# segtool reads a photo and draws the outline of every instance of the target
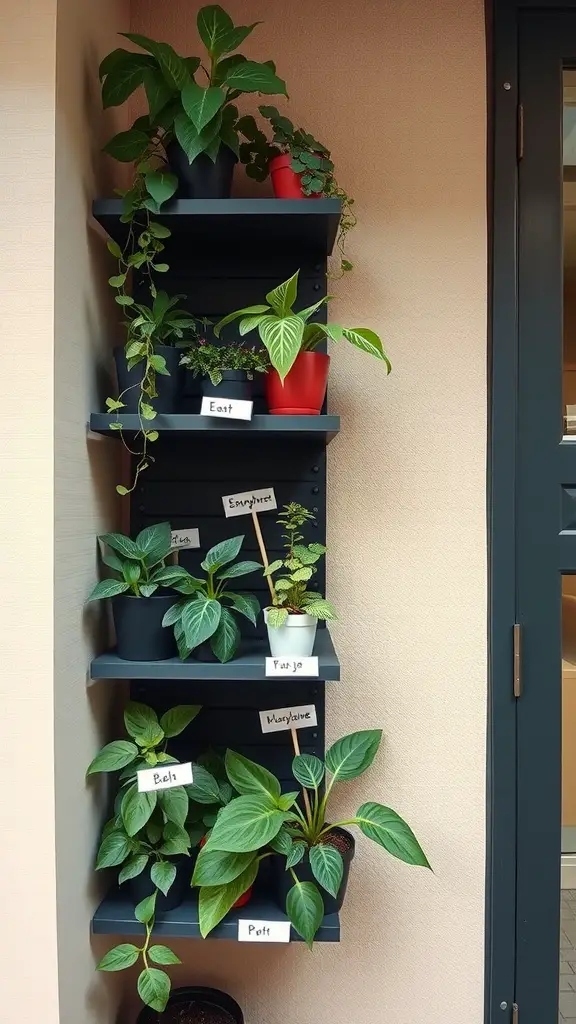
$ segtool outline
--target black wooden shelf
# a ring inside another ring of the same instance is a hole
[[[183,662],[177,658],[161,661],[130,661],[121,659],[112,651],[96,657],[91,663],[90,676],[92,680],[107,679],[150,679],[183,681],[188,680],[224,680],[253,681],[267,679],[272,686],[280,679],[299,681],[304,679],[338,681],[340,677],[340,665],[328,628],[318,628],[314,651],[319,660],[319,676],[265,677],[265,657],[270,655],[267,640],[257,641],[251,644],[245,643],[240,649],[240,655],[227,663],[197,661],[192,657]]]
[[[144,927],[135,919],[133,903],[116,887],[105,898],[97,909],[92,920],[92,930],[94,934],[129,936],[144,934]],[[286,916],[269,896],[256,893],[245,907],[230,911],[226,917],[210,934],[209,939],[237,939],[239,919],[263,921],[287,921]],[[193,893],[176,909],[157,915],[153,932],[154,936],[160,938],[201,938],[199,928],[197,894]],[[338,942],[340,938],[339,914],[325,915],[315,938],[316,942]],[[299,935],[291,928],[291,940],[301,941]]]
[[[166,435],[177,436],[193,433],[212,438],[221,435],[227,437],[243,437],[254,434],[277,437],[308,438],[315,440],[324,440],[327,444],[340,430],[340,417],[331,415],[254,415],[251,421],[235,421],[191,414],[158,414],[154,419],[153,428]],[[118,431],[111,430],[109,425],[111,421],[121,422],[126,433],[135,433],[141,429],[139,418],[136,414],[91,413],[89,427],[93,432],[118,437]]]
[[[168,204],[154,219],[168,227],[175,239],[184,236],[195,249],[215,249],[237,245],[243,253],[269,246],[276,252],[284,247],[300,249],[323,259],[330,254],[334,246],[341,214],[341,202],[336,199],[301,199],[246,198],[216,200],[178,199]],[[127,237],[127,225],[121,222],[122,204],[121,199],[100,199],[93,202],[93,215],[112,238],[124,245]]]

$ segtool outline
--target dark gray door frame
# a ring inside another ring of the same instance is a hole
[[[489,643],[488,814],[486,930],[486,1024],[509,1022],[516,995],[517,940],[522,941],[522,929],[517,936],[516,879],[518,730],[517,709],[512,690],[513,641],[512,627],[517,615],[516,512],[518,417],[518,167],[517,159],[519,22],[524,9],[576,11],[576,0],[549,2],[545,0],[490,0],[487,8],[489,105],[490,342],[489,355],[491,388],[489,423],[488,511],[489,557]]]

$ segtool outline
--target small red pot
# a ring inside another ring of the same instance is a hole
[[[303,191],[301,181],[302,173],[295,172],[291,167],[291,155],[283,154],[273,158],[270,162],[269,168],[275,197],[282,199],[320,198],[322,194],[317,192],[307,196]]]
[[[283,384],[276,370],[269,370],[265,378],[266,397],[270,413],[277,415],[319,415],[325,398],[329,370],[330,356],[320,352],[301,352],[297,357]]]
[[[232,909],[238,909],[246,905],[250,900],[252,896],[253,888],[251,885],[238,899],[233,905]],[[199,845],[201,849],[204,846],[207,840],[206,836],[201,839]]]

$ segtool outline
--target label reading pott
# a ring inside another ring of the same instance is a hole
[[[283,943],[290,942],[290,921],[263,921],[240,919],[238,922],[238,941]]]

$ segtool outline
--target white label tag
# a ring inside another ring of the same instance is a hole
[[[206,396],[202,398],[201,411],[201,415],[230,419],[236,419],[249,421],[252,417],[253,402],[248,400],[230,399],[225,397],[217,398]]]
[[[153,768],[137,771],[138,792],[148,792],[167,789],[183,785],[193,784],[192,763],[190,762],[179,764],[169,764],[159,765]]]
[[[222,500],[226,517],[233,517],[251,513],[252,511],[259,512],[263,512],[276,509],[277,505],[274,490],[274,488],[265,488],[223,496]]]
[[[281,658],[266,657],[265,662],[265,671],[266,677],[276,677],[299,676],[309,677],[313,676],[317,677],[319,673],[318,656],[306,657],[291,657],[285,656]]]
[[[264,733],[313,727],[317,725],[316,709],[313,705],[285,708],[259,712],[262,732]]]
[[[290,942],[290,921],[261,921],[240,919],[238,922],[238,941],[253,942],[273,942],[278,943],[285,942]]]
[[[190,528],[192,529],[178,530],[171,531],[171,550],[199,548],[200,544],[199,532],[198,528]]]

